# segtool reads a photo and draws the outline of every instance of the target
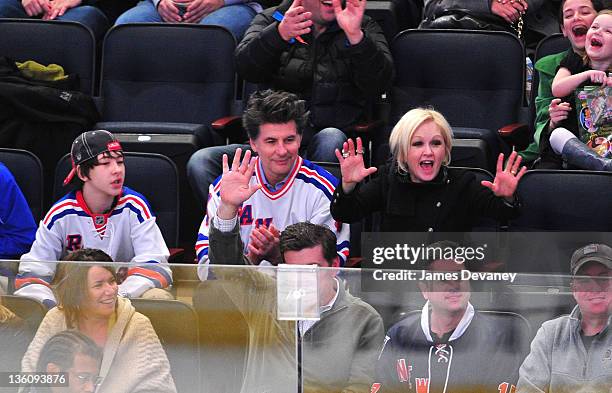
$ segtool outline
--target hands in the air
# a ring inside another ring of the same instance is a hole
[[[251,158],[251,151],[247,150],[241,163],[240,158],[242,153],[242,149],[238,148],[235,153],[230,171],[228,163],[228,156],[224,153],[222,162],[223,170],[223,174],[220,183],[220,196],[221,202],[217,211],[217,216],[222,219],[232,219],[236,214],[237,210],[243,202],[250,198],[255,192],[261,188],[260,184],[250,185],[249,182],[255,168],[256,160]]]
[[[509,157],[504,170],[503,167],[504,156],[501,152],[497,161],[496,175],[492,183],[488,181],[481,181],[482,186],[489,188],[497,197],[502,197],[512,201],[519,181],[528,169],[524,166],[520,167],[522,157],[519,156],[516,151],[513,151]]]
[[[376,172],[377,168],[373,167],[365,168],[363,157],[364,150],[361,138],[357,137],[357,149],[355,149],[355,144],[351,138],[343,144],[342,154],[338,149],[335,150],[335,154],[340,164],[342,177],[342,188],[345,193],[350,193],[358,183],[368,176]]]
[[[337,23],[344,31],[351,45],[355,45],[360,42],[363,37],[363,32],[361,29],[361,25],[366,6],[366,0],[346,0],[346,4],[344,10],[342,7],[341,0],[332,0],[332,5],[333,5]]]

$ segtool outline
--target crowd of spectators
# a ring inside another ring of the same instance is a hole
[[[219,281],[249,329],[241,392],[288,392],[299,386],[305,391],[388,392],[472,391],[529,392],[604,391],[612,385],[612,343],[609,330],[612,319],[612,249],[606,244],[590,244],[576,250],[569,261],[570,289],[577,304],[570,314],[542,324],[528,349],[516,343],[529,338],[519,326],[480,312],[470,302],[470,282],[452,275],[467,268],[460,261],[445,257],[424,261],[429,272],[447,274],[454,278],[424,280],[418,285],[425,302],[421,311],[392,324],[385,337],[385,322],[376,309],[351,293],[339,269],[347,265],[351,248],[349,224],[379,212],[379,229],[390,232],[469,232],[481,215],[501,222],[521,215],[517,187],[538,152],[535,167],[612,170],[609,158],[599,156],[578,139],[574,89],[593,83],[608,89],[612,86],[612,18],[609,2],[596,0],[561,0],[559,23],[572,48],[566,52],[542,58],[535,66],[541,77],[535,99],[537,111],[535,143],[523,153],[499,154],[493,181],[477,181],[472,172],[450,167],[453,130],[442,114],[428,107],[409,110],[389,133],[390,157],[383,166],[370,168],[364,141],[349,134],[353,126],[363,119],[370,103],[389,89],[395,73],[389,45],[379,25],[365,14],[366,0],[288,0],[278,4],[251,2],[145,0],[113,12],[75,0],[0,0],[0,17],[34,17],[71,20],[86,24],[97,35],[121,13],[115,24],[138,22],[200,23],[226,26],[238,40],[235,56],[238,72],[245,82],[267,86],[247,97],[242,122],[249,144],[205,147],[190,158],[186,172],[206,211],[195,242],[198,279]],[[172,299],[173,274],[168,261],[170,253],[146,197],[124,185],[126,169],[122,144],[107,130],[80,133],[70,148],[71,169],[63,183],[75,189],[54,203],[36,228],[25,199],[8,169],[0,163],[0,259],[20,259],[17,275],[0,265],[0,292],[38,300],[48,309],[32,339],[22,320],[0,302],[0,339],[3,348],[20,356],[0,357],[0,370],[66,374],[69,386],[22,387],[23,392],[176,392],[170,361],[150,320],[134,308],[130,298]],[[423,28],[449,28],[445,23],[484,22],[518,32],[524,13],[543,4],[526,0],[498,0],[475,2],[425,1]],[[276,265],[311,265],[317,272],[316,299],[315,319],[284,320],[277,317],[279,284],[273,273]],[[340,179],[311,161],[339,163]],[[214,265],[241,265],[241,270]],[[211,128],[211,141],[220,139]]]

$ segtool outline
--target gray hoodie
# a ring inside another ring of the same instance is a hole
[[[545,322],[539,330],[531,344],[531,351],[523,363],[519,371],[519,380],[516,393],[533,392],[542,392],[557,393],[561,392],[584,393],[612,393],[612,335],[610,331],[612,316],[609,317],[607,325],[593,340],[590,349],[586,349],[580,336],[581,324],[581,315],[580,310],[577,305],[570,314]]]

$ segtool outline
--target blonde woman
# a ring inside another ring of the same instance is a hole
[[[448,123],[440,113],[430,109],[417,108],[406,113],[393,129],[390,138],[390,146],[393,158],[390,163],[380,168],[366,168],[363,159],[363,148],[361,140],[357,138],[356,145],[351,139],[344,144],[342,154],[336,149],[336,155],[340,163],[342,176],[341,185],[336,188],[331,206],[332,216],[337,220],[348,223],[359,220],[371,212],[382,211],[381,231],[424,231],[437,232],[468,231],[472,228],[475,217],[485,216],[500,220],[517,216],[519,205],[514,195],[518,182],[526,171],[525,167],[520,167],[521,158],[514,151],[510,156],[503,170],[504,155],[500,154],[497,163],[497,172],[493,182],[484,181],[479,183],[471,172],[461,170],[452,170],[448,168],[452,146],[452,132]],[[377,172],[377,176],[369,182],[360,184],[366,177]]]

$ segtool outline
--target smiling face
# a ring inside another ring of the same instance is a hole
[[[82,301],[81,308],[85,316],[91,318],[102,318],[106,319],[110,318],[115,309],[117,301],[118,286],[115,278],[109,270],[99,266],[93,266],[88,270],[87,277],[87,297]]]
[[[569,39],[572,46],[575,51],[582,51],[585,49],[586,37],[587,32],[590,26],[597,14],[590,0],[568,0],[563,4],[562,17],[563,16],[561,30],[565,36]]]
[[[588,262],[579,269],[572,283],[573,295],[584,317],[608,316],[611,311],[612,301],[612,271],[600,263],[596,262]]]
[[[311,18],[314,23],[320,26],[324,26],[330,24],[336,19],[331,0],[303,0],[302,4],[305,10],[312,13],[312,17]]]
[[[433,180],[438,174],[446,155],[446,146],[442,132],[436,123],[431,120],[427,120],[420,125],[413,133],[406,155],[406,161],[412,182],[425,182]]]
[[[121,194],[122,189],[125,177],[125,171],[124,158],[121,152],[114,151],[107,153],[99,154],[97,158],[98,163],[93,166],[89,171],[88,175],[85,177],[79,169],[79,178],[84,182],[83,187],[83,192],[87,194],[93,194],[113,198]]]
[[[470,296],[470,285],[468,280],[440,280],[423,283],[419,283],[423,297],[429,301],[432,307],[432,311],[439,315],[451,315],[465,312]],[[465,266],[450,260],[433,261],[430,265],[429,270],[436,272],[454,272],[459,275],[459,271]]]
[[[612,14],[600,14],[594,20],[586,35],[586,53],[591,61],[608,61],[608,67],[612,61]]]
[[[273,123],[268,123],[262,124],[259,128],[259,134],[256,139],[250,139],[251,148],[258,153],[267,181],[274,185],[283,180],[289,173],[294,163],[297,158],[301,140],[301,136],[298,134],[296,124],[293,120],[289,122],[277,124]]]

